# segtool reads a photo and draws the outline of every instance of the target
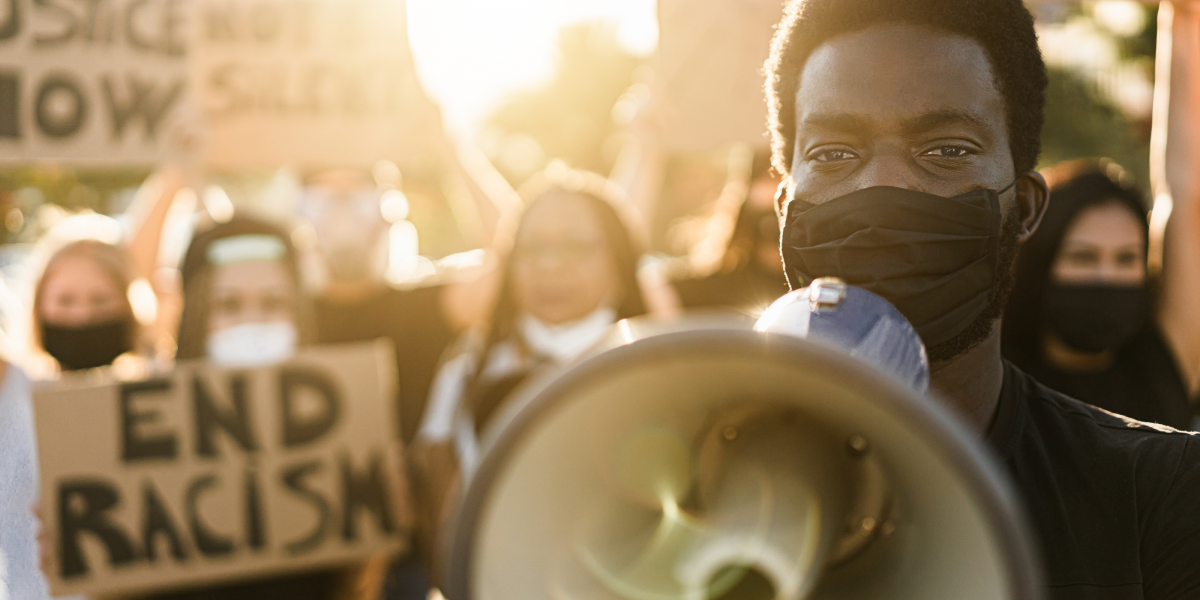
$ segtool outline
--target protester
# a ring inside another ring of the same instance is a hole
[[[0,360],[0,492],[0,560],[0,597],[35,600],[47,598],[48,592],[45,579],[39,567],[39,552],[37,542],[38,523],[31,508],[38,495],[37,456],[33,426],[29,380],[15,365]]]
[[[393,182],[376,182],[369,172],[350,169],[331,169],[313,173],[306,177],[300,212],[314,230],[317,255],[324,266],[324,281],[314,306],[317,337],[323,344],[387,338],[394,343],[398,381],[398,436],[407,443],[413,439],[423,414],[429,388],[442,352],[471,317],[462,315],[449,300],[456,291],[452,284],[427,285],[401,289],[390,286],[384,277],[387,264],[388,223],[381,215],[380,192]]]
[[[749,181],[737,202],[732,203],[714,216],[713,220],[732,221],[732,228],[716,268],[707,273],[676,278],[671,283],[684,309],[724,307],[755,316],[788,290],[779,253],[779,222],[772,203],[780,178],[771,170],[769,154],[761,153],[754,157]]]
[[[39,378],[56,370],[73,371],[109,365],[124,353],[138,360],[125,361],[145,374],[149,359],[170,357],[170,336],[161,336],[159,320],[168,316],[161,312],[159,295],[150,282],[157,282],[156,269],[166,218],[176,196],[183,186],[183,172],[172,166],[165,166],[146,179],[131,199],[128,236],[118,220],[86,211],[66,218],[54,225],[38,244],[44,261],[34,289],[30,335],[36,359],[53,358],[31,361],[31,374]]]
[[[644,314],[646,310],[636,271],[640,251],[613,196],[612,185],[595,175],[572,173],[531,183],[523,195],[530,200],[516,223],[502,271],[500,288],[486,329],[464,336],[457,353],[440,368],[431,393],[428,412],[418,434],[416,458],[422,469],[422,497],[428,520],[437,521],[454,471],[470,472],[478,458],[477,435],[486,428],[510,391],[533,374],[570,361],[600,341],[615,321]],[[432,449],[452,447],[457,468]]]
[[[999,327],[1018,247],[1035,233],[1048,204],[1048,186],[1036,171],[1046,76],[1031,15],[1020,0],[801,0],[790,3],[775,36],[768,68],[768,97],[776,169],[788,175],[781,249],[789,284],[798,288],[821,276],[836,276],[886,297],[917,328],[928,348],[933,393],[973,424],[1006,464],[1041,543],[1048,598],[1122,598],[1154,600],[1200,596],[1200,520],[1191,506],[1200,494],[1200,447],[1189,435],[1104,412],[1050,390],[1002,359]],[[1176,21],[1177,54],[1196,55],[1195,15]],[[1172,77],[1171,110],[1192,110],[1191,82]],[[1195,205],[1197,189],[1172,186],[1177,208]],[[1193,128],[1170,140],[1186,149],[1199,138]],[[1164,3],[1162,32],[1171,30],[1172,3]],[[1180,170],[1173,184],[1190,178]],[[1175,267],[1199,271],[1195,263]]]
[[[237,217],[227,223],[216,225],[194,237],[185,255],[181,269],[184,303],[179,332],[177,358],[181,360],[206,358],[213,363],[226,366],[253,367],[286,360],[301,346],[313,341],[313,328],[301,289],[295,252],[288,236],[281,229],[253,219]],[[334,598],[341,583],[342,574],[329,569],[184,590],[152,596],[156,600],[283,598],[323,600]]]
[[[462,293],[459,284],[421,285],[404,289],[393,288],[384,278],[388,256],[388,223],[381,214],[381,195],[401,182],[385,168],[381,177],[357,169],[327,169],[308,174],[299,208],[302,218],[314,229],[316,256],[323,266],[322,288],[314,304],[318,340],[325,344],[387,338],[393,342],[398,383],[396,436],[406,444],[412,441],[425,409],[429,388],[443,351],[470,319],[454,300]],[[420,552],[413,552],[390,567],[383,585],[382,596],[390,600],[425,599],[429,588],[427,568],[416,559]]]
[[[1119,171],[1116,165],[1085,161],[1061,165],[1050,171],[1050,204],[1036,233],[1022,247],[1016,268],[1016,280],[1003,321],[1002,343],[1005,356],[1024,371],[1051,388],[1104,409],[1144,421],[1190,430],[1193,410],[1187,400],[1196,393],[1196,381],[1186,381],[1177,364],[1200,363],[1200,357],[1183,355],[1185,348],[1171,346],[1162,332],[1173,325],[1171,316],[1155,309],[1147,274],[1148,212],[1139,192],[1109,175]]]
[[[129,297],[130,288],[135,278],[129,258],[121,248],[98,240],[80,240],[65,245],[50,257],[36,285],[33,300],[32,331],[35,347],[54,359],[61,370],[70,371],[110,365],[118,356],[136,350],[139,328]]]
[[[198,234],[191,242],[181,268],[184,302],[179,331],[177,357],[181,359],[206,358],[215,363],[248,366],[278,362],[289,358],[299,345],[311,343],[314,337],[310,313],[301,290],[295,253],[290,240],[282,230],[261,221],[240,217]]]

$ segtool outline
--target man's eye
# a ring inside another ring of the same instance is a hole
[[[855,158],[854,153],[846,150],[830,149],[828,150],[822,150],[815,152],[810,155],[811,159],[816,161],[826,163],[847,160]]]
[[[960,158],[968,156],[974,153],[969,149],[962,146],[942,146],[926,151],[923,155],[950,158]]]

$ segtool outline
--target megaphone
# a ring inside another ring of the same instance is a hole
[[[1030,535],[1002,469],[963,422],[896,378],[828,345],[787,334],[718,327],[659,329],[622,321],[620,344],[518,392],[482,438],[484,456],[466,485],[444,543],[443,593],[450,600],[580,600],[959,599],[988,600],[1040,598],[1040,584]]]
[[[862,360],[891,375],[920,394],[925,394],[929,391],[930,369],[924,345],[918,333],[893,305],[881,297],[864,289],[852,286],[837,278],[823,277],[815,280],[807,287],[790,292],[777,300],[759,318],[754,327],[758,331],[786,334],[827,344],[840,351]]]

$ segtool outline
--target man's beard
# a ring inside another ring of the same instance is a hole
[[[1021,223],[1017,209],[1014,205],[1011,210],[1004,216],[999,245],[995,279],[988,306],[961,332],[950,339],[927,348],[928,359],[932,363],[944,362],[957,357],[973,349],[990,336],[998,320],[1002,315],[1009,295],[1015,283],[1014,266],[1019,248],[1018,235]]]

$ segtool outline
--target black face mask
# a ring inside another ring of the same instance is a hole
[[[1150,312],[1150,301],[1148,291],[1141,286],[1082,285],[1051,284],[1047,290],[1044,311],[1045,324],[1070,347],[1087,352],[1101,352],[1116,349],[1128,342],[1145,328]]]
[[[80,327],[63,327],[43,324],[41,328],[42,345],[46,351],[58,361],[63,370],[77,370],[93,368],[110,364],[120,355],[131,350],[130,337],[131,323],[126,319]]]
[[[996,280],[1002,219],[998,196],[1013,184],[1001,190],[981,189],[950,198],[922,192],[886,186],[865,188],[818,205],[794,199],[788,207],[780,245],[789,284],[795,290],[806,286],[818,277],[833,276],[874,293],[891,302],[912,324],[929,347],[950,340],[965,330],[989,305]]]

